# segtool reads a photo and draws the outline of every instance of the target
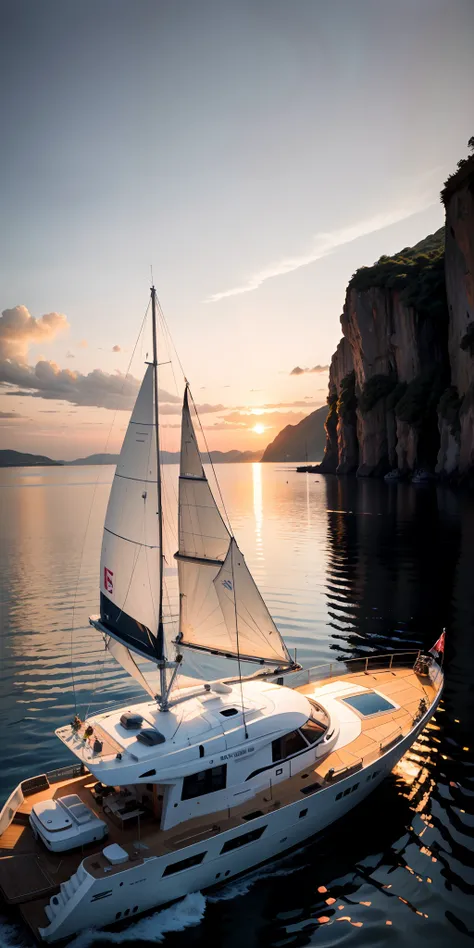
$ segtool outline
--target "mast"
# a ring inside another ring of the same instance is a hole
[[[166,708],[167,700],[166,661],[164,650],[163,605],[163,562],[164,558],[163,545],[163,522],[161,470],[160,455],[159,422],[158,379],[157,327],[156,322],[156,289],[152,285],[151,290],[152,314],[153,349],[154,383],[154,408],[156,435],[157,487],[159,540],[160,555],[159,560],[159,610],[157,635],[158,665],[160,672],[160,691],[162,708]]]

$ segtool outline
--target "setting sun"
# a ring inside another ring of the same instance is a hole
[[[265,431],[265,427],[262,423],[258,423],[253,426],[252,431],[259,435],[263,434]]]

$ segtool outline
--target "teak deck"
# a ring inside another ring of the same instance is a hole
[[[378,671],[353,673],[317,681],[297,688],[302,693],[311,697],[320,688],[337,681],[372,688],[401,706],[396,710],[383,712],[361,720],[361,732],[351,744],[330,753],[313,767],[261,791],[241,805],[210,815],[195,818],[165,831],[159,830],[151,813],[127,828],[119,827],[97,803],[90,790],[97,780],[90,774],[62,781],[28,796],[20,806],[13,821],[0,838],[0,890],[8,903],[22,903],[22,914],[34,931],[48,923],[43,910],[51,895],[75,872],[82,860],[88,872],[97,877],[124,870],[123,864],[112,868],[101,852],[105,842],[95,843],[73,852],[53,853],[45,849],[40,841],[36,841],[26,820],[34,804],[45,799],[55,799],[74,792],[108,825],[109,842],[119,843],[127,852],[133,865],[142,862],[143,856],[160,855],[177,850],[245,823],[244,817],[252,811],[259,810],[264,814],[300,799],[301,790],[310,784],[319,783],[322,788],[347,775],[348,768],[358,768],[372,762],[411,729],[422,697],[430,706],[438,691],[428,678],[419,678],[411,668],[394,668]]]

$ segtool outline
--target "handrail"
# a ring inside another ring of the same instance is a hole
[[[363,672],[367,672],[371,669],[384,670],[390,670],[400,664],[408,664],[407,659],[410,655],[413,661],[409,663],[414,665],[422,653],[420,649],[409,650],[344,659],[340,661],[329,662],[296,671],[273,676],[272,680],[284,685],[288,684],[292,687],[303,685],[322,678],[331,678],[348,674],[348,666],[360,665]],[[435,686],[443,672],[435,661],[432,666],[435,673],[431,681]]]

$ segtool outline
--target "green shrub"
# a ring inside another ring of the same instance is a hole
[[[341,388],[337,404],[337,411],[340,417],[344,419],[349,418],[351,414],[355,412],[357,405],[357,400],[355,392],[355,372],[353,371],[342,379],[341,384]]]
[[[396,379],[392,376],[381,374],[377,374],[366,381],[364,385],[358,401],[358,405],[363,414],[368,412],[382,399],[387,397],[393,389],[396,384]]]
[[[460,348],[465,351],[468,351],[470,355],[474,357],[474,321],[468,324],[466,332],[462,338],[460,344]]]
[[[443,375],[440,368],[436,367],[420,374],[408,384],[405,393],[398,402],[395,409],[397,418],[416,428],[421,428],[431,413],[436,410],[443,388]]]
[[[429,236],[412,248],[407,248],[392,257],[382,256],[373,267],[361,267],[351,278],[349,286],[359,291],[365,291],[374,287],[397,290],[400,294],[400,299],[420,313],[425,313],[435,317],[447,316],[447,307],[444,270],[444,227],[434,234]]]
[[[387,398],[386,407],[388,411],[393,411],[402,397],[405,393],[407,388],[407,382],[398,382],[389,394]]]
[[[438,403],[437,410],[439,415],[448,422],[453,433],[460,431],[460,413],[461,401],[456,386],[449,386],[443,392]]]

